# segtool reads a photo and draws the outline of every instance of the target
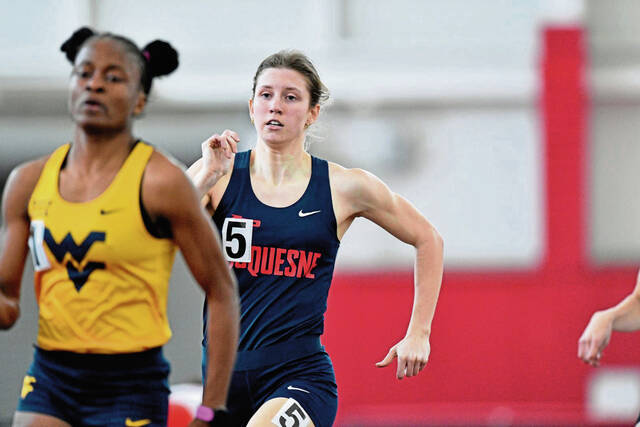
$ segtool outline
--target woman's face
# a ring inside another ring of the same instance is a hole
[[[259,137],[266,142],[283,142],[303,138],[305,127],[314,122],[319,112],[319,105],[310,108],[310,95],[305,77],[297,71],[285,68],[267,68],[257,78],[255,93],[249,103],[250,113]]]
[[[123,46],[118,41],[107,39],[99,39],[94,42],[90,42],[81,49],[76,58],[69,85],[70,89],[69,108],[73,119],[76,124],[88,130],[97,131],[115,131],[130,128],[133,117],[141,113],[147,100],[140,85],[140,71]]]

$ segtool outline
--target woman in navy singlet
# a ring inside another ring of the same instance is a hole
[[[416,247],[415,302],[405,338],[393,346],[379,367],[387,366],[397,357],[397,378],[417,375],[426,365],[430,353],[429,336],[442,278],[442,240],[436,230],[414,206],[391,190],[375,176],[361,169],[349,169],[314,157],[305,151],[305,132],[316,120],[329,93],[308,58],[297,51],[282,51],[268,57],[260,64],[255,75],[249,109],[257,134],[257,145],[249,151],[237,153],[238,134],[229,130],[202,143],[202,157],[188,170],[222,236],[224,252],[238,279],[241,302],[241,333],[228,404],[229,418],[212,421],[215,426],[270,425],[331,426],[335,418],[337,407],[337,390],[331,362],[320,342],[328,293],[340,240],[355,218],[361,216],[374,222],[402,241]]]

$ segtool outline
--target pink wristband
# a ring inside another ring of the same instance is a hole
[[[214,418],[214,414],[215,416],[214,410],[208,407],[201,405],[199,405],[196,411],[195,418],[206,422],[211,422]]]

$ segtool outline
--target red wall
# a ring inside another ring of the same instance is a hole
[[[482,424],[500,415],[517,423],[578,425],[586,422],[583,405],[587,375],[591,369],[577,360],[577,340],[593,311],[616,303],[632,289],[636,271],[632,268],[606,271],[547,271],[520,273],[446,273],[434,323],[431,341],[432,351],[429,365],[418,377],[395,380],[395,368],[376,368],[374,364],[385,356],[388,348],[402,338],[408,321],[412,296],[412,273],[382,274],[342,274],[336,277],[331,293],[324,342],[335,364],[340,396],[339,424],[369,423],[383,425],[442,423]],[[617,334],[605,354],[605,364],[635,364],[640,350],[640,340],[630,334]]]
[[[587,178],[585,170],[587,164],[586,124],[588,119],[584,41],[583,31],[576,28],[548,28],[543,33],[540,111],[544,134],[546,194],[546,247],[541,265],[533,270],[504,272],[490,271],[446,272],[431,336],[432,353],[428,366],[418,377],[395,380],[395,367],[380,369],[374,366],[404,334],[409,317],[412,298],[412,272],[337,273],[331,290],[324,342],[334,362],[340,394],[338,425],[496,424],[576,425],[589,423],[584,407],[587,378],[592,370],[577,359],[577,340],[593,311],[616,303],[631,291],[635,283],[636,267],[594,269],[586,258]],[[640,340],[630,334],[616,334],[604,357],[605,365],[630,365],[636,363],[640,348]]]

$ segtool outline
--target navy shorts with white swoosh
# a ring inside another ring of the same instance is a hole
[[[296,399],[302,410],[292,411],[288,419],[282,419],[282,426],[297,425],[292,417],[297,417],[302,426],[302,417],[309,416],[316,427],[328,427],[333,425],[337,410],[337,388],[332,364],[328,355],[321,347],[320,351],[283,362],[263,366],[251,365],[252,361],[242,367],[242,356],[234,371],[228,397],[228,415],[219,421],[214,420],[210,425],[218,427],[245,426],[252,416],[266,401],[279,397]],[[280,349],[275,353],[267,349],[263,351],[273,354],[288,353]]]

